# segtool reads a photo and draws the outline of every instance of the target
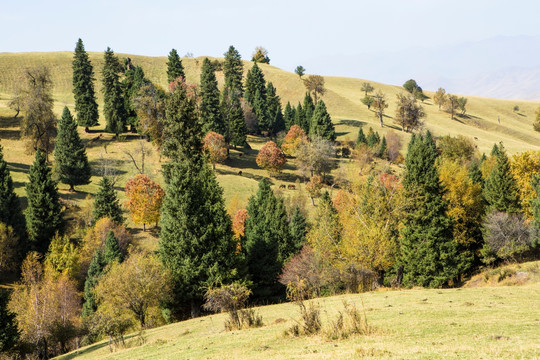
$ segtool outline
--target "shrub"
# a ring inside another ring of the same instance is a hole
[[[350,303],[344,299],[343,303],[344,311],[338,313],[338,318],[334,321],[330,321],[324,332],[327,337],[332,340],[345,339],[354,334],[365,335],[372,334],[375,329],[368,325],[366,313],[364,312],[363,317],[361,312],[354,303]]]

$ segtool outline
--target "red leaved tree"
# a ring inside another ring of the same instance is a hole
[[[203,148],[207,152],[209,156],[209,160],[212,164],[214,171],[215,169],[215,164],[224,162],[227,157],[227,147],[225,139],[222,135],[210,130],[203,140],[204,144]]]
[[[160,216],[160,209],[165,193],[159,184],[153,181],[146,175],[139,174],[127,181],[125,188],[126,195],[128,199],[126,206],[130,212],[132,219],[135,224],[143,224],[143,230],[145,230],[145,225],[151,223],[158,223]]]
[[[292,125],[284,139],[281,147],[284,153],[291,156],[295,156],[298,149],[301,143],[306,139],[306,135],[304,131],[300,126],[296,125]]]
[[[262,168],[268,171],[271,175],[275,175],[280,173],[284,166],[287,161],[285,155],[277,145],[272,141],[268,141],[260,150],[256,160],[257,165]]]

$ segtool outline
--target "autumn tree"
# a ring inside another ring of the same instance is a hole
[[[441,107],[441,106],[445,105],[447,99],[447,95],[445,89],[441,88],[438,88],[438,89],[435,94],[434,93],[433,100],[434,104],[438,105],[438,108],[440,111]]]
[[[208,156],[209,160],[212,164],[214,171],[215,169],[215,164],[224,162],[227,158],[227,146],[224,137],[221,135],[210,130],[206,135],[204,139],[204,149]]]
[[[47,253],[45,257],[45,264],[49,266],[58,274],[66,273],[71,279],[77,279],[80,269],[78,248],[75,243],[71,242],[68,236],[56,233],[52,239]]]
[[[161,317],[160,304],[170,296],[170,280],[168,272],[164,270],[161,263],[152,255],[143,253],[132,253],[123,263],[114,263],[106,274],[102,275],[95,289],[95,293],[98,304],[98,313],[107,313],[113,309],[127,312],[137,320],[142,329],[161,323],[157,318]]]
[[[302,78],[302,77],[305,73],[306,69],[303,66],[299,65],[295,68],[295,74],[297,74],[298,75],[301,80]]]
[[[426,115],[422,106],[417,104],[415,96],[403,94],[397,94],[398,102],[395,116],[394,118],[395,122],[401,125],[403,131],[412,131],[422,126],[422,120]]]
[[[464,97],[459,97],[457,100],[457,104],[458,108],[461,112],[461,115],[465,115],[466,111],[466,106],[468,99]]]
[[[381,127],[383,127],[383,118],[384,116],[385,110],[388,106],[386,99],[385,94],[380,91],[378,91],[374,96],[372,106],[374,111],[379,120]]]
[[[143,231],[145,231],[146,224],[155,223],[157,227],[160,216],[160,210],[165,193],[159,184],[153,181],[146,174],[139,174],[127,181],[125,188],[125,193],[128,199],[126,206],[130,212],[132,220],[135,224],[143,224]]]
[[[166,95],[164,90],[151,83],[145,83],[139,90],[134,99],[134,104],[138,119],[139,119],[139,130],[143,135],[147,136],[160,151],[163,143],[163,136],[165,117],[165,111]]]
[[[183,65],[181,60],[176,49],[172,49],[169,54],[167,64],[166,62],[167,68],[167,80],[169,84],[176,79],[180,77],[185,78],[185,73]]]
[[[268,171],[272,175],[276,175],[280,173],[284,166],[287,161],[285,156],[279,147],[272,141],[268,141],[259,151],[256,160],[258,166]]]
[[[313,207],[314,205],[315,207],[314,199],[319,197],[321,195],[321,191],[323,187],[322,178],[321,176],[317,175],[313,175],[310,179],[310,180],[306,185],[306,190],[308,193],[311,199]]]
[[[333,142],[336,138],[335,129],[325,104],[323,100],[319,100],[313,114],[310,127],[310,136],[313,138],[317,137]]]
[[[540,132],[540,107],[536,110],[535,115],[536,115],[535,120],[533,124],[533,129],[538,132]]]
[[[459,106],[458,98],[456,95],[448,94],[447,95],[446,100],[444,104],[445,111],[451,114],[451,119],[454,120],[454,116]]]
[[[48,156],[53,150],[56,131],[57,119],[53,112],[53,108],[54,100],[52,94],[52,82],[50,72],[47,67],[30,68],[25,70],[23,77],[20,81],[20,87],[16,88],[16,93],[15,97],[18,105],[24,115],[21,124],[21,136],[27,140],[27,149],[32,153],[38,149],[43,151],[48,163]]]
[[[237,240],[237,251],[241,250],[243,246],[242,241],[245,235],[245,223],[248,216],[248,213],[246,209],[238,209],[234,214],[232,218],[232,229],[234,238]]]
[[[91,171],[85,148],[77,131],[77,126],[68,108],[64,107],[63,113],[58,128],[58,135],[56,145],[54,152],[56,171],[61,182],[70,186],[70,190],[74,191],[74,185],[85,185],[90,183]]]
[[[74,57],[72,65],[73,73],[73,90],[75,101],[75,109],[77,116],[77,121],[78,125],[84,127],[86,132],[89,132],[88,128],[94,126],[98,125],[98,120],[99,116],[94,87],[94,81],[95,81],[93,68],[83,44],[82,40],[79,38],[76,45],[74,53]]]
[[[306,141],[306,135],[303,129],[297,125],[292,125],[289,130],[287,134],[284,138],[281,147],[284,153],[290,156],[295,156],[297,152],[299,147],[303,141]]]
[[[113,133],[117,136],[125,130],[127,114],[125,109],[121,86],[119,78],[119,74],[121,67],[119,60],[112,50],[108,47],[104,54],[104,63],[102,71],[102,90],[104,98],[104,113],[106,121],[106,130]]]
[[[37,150],[34,163],[30,166],[29,175],[29,181],[26,185],[26,189],[28,204],[25,214],[27,228],[31,249],[43,254],[47,251],[50,242],[54,234],[62,229],[62,208],[59,202],[59,196],[57,188],[57,184],[52,178],[51,170],[47,165],[45,155],[41,150]]]
[[[253,52],[251,61],[260,63],[264,63],[269,64],[270,60],[268,56],[268,51],[264,48],[262,46],[258,46],[257,48],[256,46],[254,53]]]
[[[312,93],[314,98],[314,102],[318,104],[318,96],[324,96],[324,95],[326,91],[324,78],[322,76],[318,75],[310,75],[305,79],[303,81],[305,86],[308,92]]]
[[[101,218],[110,218],[114,222],[121,225],[124,221],[124,218],[122,214],[122,209],[114,189],[114,185],[108,177],[103,177],[99,183],[99,189],[95,196],[94,202],[93,217],[95,222]]]
[[[472,160],[472,159],[475,154],[475,148],[474,144],[470,138],[460,134],[454,137],[448,135],[440,137],[437,141],[437,145],[440,152],[441,158],[454,161],[463,163],[467,163]]]
[[[519,193],[520,204],[523,212],[528,218],[532,218],[531,202],[537,194],[533,186],[533,179],[540,174],[540,151],[534,151],[530,150],[513,155],[510,164],[511,168],[511,172],[516,182]]]
[[[374,97],[370,96],[366,96],[362,98],[361,99],[362,104],[366,105],[368,109],[369,110],[373,104],[375,100]]]
[[[540,175],[536,175],[532,180],[532,184],[533,188],[536,193],[536,197],[532,199],[530,203],[533,219],[531,223],[531,243],[533,247],[538,248],[540,245]]]
[[[218,83],[215,75],[215,71],[214,67],[209,59],[205,58],[202,65],[200,79],[200,96],[201,100],[199,108],[200,108],[200,118],[203,125],[203,132],[213,131],[224,136],[226,133],[226,125],[220,107],[220,93],[218,87]]]
[[[331,142],[327,140],[319,138],[314,138],[311,142],[307,141],[303,141],[300,145],[297,152],[297,158],[300,171],[306,176],[310,177],[315,174],[322,175],[323,179],[330,171],[334,167],[333,157],[335,154],[334,148]]]
[[[243,65],[240,53],[231,45],[228,50],[224,55],[225,57],[223,65],[224,78],[225,82],[225,88],[229,94],[236,93],[240,97],[242,96],[243,92],[242,80],[243,76]]]

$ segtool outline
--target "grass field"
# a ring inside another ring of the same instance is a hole
[[[60,357],[60,359],[249,359],[257,358],[272,359],[520,359],[535,359],[540,357],[540,282],[534,282],[521,286],[482,287],[433,290],[418,289],[406,290],[378,291],[354,295],[344,295],[312,300],[321,306],[323,325],[337,316],[337,311],[343,310],[343,300],[354,303],[367,314],[368,324],[376,329],[372,335],[356,335],[343,340],[331,340],[323,335],[296,337],[285,336],[284,331],[292,326],[300,318],[297,307],[293,302],[257,308],[266,324],[260,328],[226,332],[223,325],[226,314],[220,314],[198,318],[149,330],[143,334],[144,344],[136,333],[126,337],[126,346],[110,352],[106,342],[101,342]],[[532,265],[538,270],[539,262]]]

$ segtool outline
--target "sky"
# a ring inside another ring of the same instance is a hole
[[[500,36],[515,36],[519,35],[540,36],[540,28],[537,17],[540,12],[540,1],[532,0],[359,0],[355,1],[333,0],[287,0],[258,1],[254,0],[207,1],[165,0],[142,1],[138,0],[102,0],[86,1],[64,0],[23,0],[17,1],[1,0],[0,27],[0,52],[61,51],[72,51],[78,38],[82,38],[87,51],[104,51],[109,45],[115,52],[164,57],[174,47],[182,55],[189,52],[196,56],[220,56],[233,44],[248,61],[255,47],[262,46],[268,50],[272,65],[291,71],[298,65],[303,65],[311,74],[354,76],[349,67],[340,69],[339,56],[367,56],[417,48],[441,47]]]

